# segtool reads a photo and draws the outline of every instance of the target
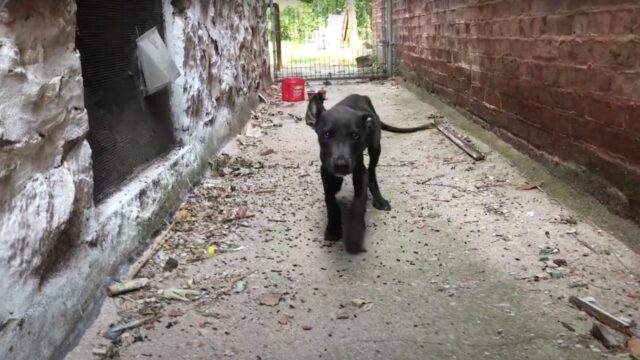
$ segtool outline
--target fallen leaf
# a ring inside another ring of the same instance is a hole
[[[287,325],[289,320],[288,316],[284,314],[280,314],[276,319],[279,324],[283,325]]]
[[[260,305],[273,306],[271,307],[278,305],[281,300],[283,295],[282,293],[277,293],[271,292],[265,294],[260,297],[259,303]]]
[[[189,220],[191,217],[191,213],[186,209],[180,209],[182,210],[177,211],[175,215],[175,219],[180,222]]]
[[[517,187],[515,188],[518,190],[529,190],[536,189],[541,187],[543,183],[541,182],[529,182],[527,181]]]
[[[631,357],[636,360],[640,360],[640,338],[638,337],[631,337],[627,342],[627,348]]]
[[[364,310],[365,311],[369,311],[371,310],[373,306],[373,303],[374,302],[366,300],[357,298],[351,300],[352,305],[353,305]]]
[[[170,317],[179,317],[183,315],[184,315],[184,313],[181,309],[177,308],[172,308],[167,311],[167,315]]]
[[[350,316],[349,315],[346,310],[340,310],[335,314],[336,319],[349,319]]]

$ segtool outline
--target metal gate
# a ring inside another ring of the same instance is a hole
[[[388,23],[391,0],[381,0],[382,7],[380,13],[381,22],[375,34],[373,30],[373,0],[310,0],[306,1],[286,0],[271,0],[269,8],[271,32],[270,50],[273,75],[275,81],[288,77],[301,77],[307,80],[374,78],[385,77],[391,73],[391,44],[388,40],[391,35]]]

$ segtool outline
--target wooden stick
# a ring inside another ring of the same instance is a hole
[[[149,260],[152,257],[159,251],[161,247],[164,243],[166,237],[173,227],[176,221],[172,221],[169,225],[154,241],[152,245],[143,253],[142,257],[131,266],[128,272],[124,278],[124,280],[130,280],[134,278],[137,274],[145,265]]]
[[[568,300],[579,309],[585,312],[611,328],[629,336],[639,336],[639,334],[633,327],[631,323],[620,319],[597,306],[579,297],[571,296]]]
[[[472,145],[468,143],[462,139],[457,134],[447,127],[443,121],[439,120],[435,120],[434,123],[436,128],[451,141],[476,161],[484,160],[485,156],[478,150]]]

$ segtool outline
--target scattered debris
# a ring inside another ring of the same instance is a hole
[[[287,325],[289,320],[289,318],[286,314],[282,313],[278,315],[276,319],[279,324],[283,325]]]
[[[257,94],[259,95],[257,95],[261,103],[269,104],[267,103],[269,103],[267,99],[260,93]]]
[[[582,281],[574,281],[568,284],[569,289],[570,288],[588,288],[588,284]]]
[[[465,152],[472,158],[477,161],[485,160],[485,156],[471,144],[468,138],[464,139],[458,134],[446,123],[441,119],[437,119],[439,120],[434,120],[435,127],[451,141],[457,146]]]
[[[175,317],[179,317],[184,315],[184,313],[181,309],[177,308],[172,308],[167,311],[167,316],[175,318]]]
[[[262,305],[271,306],[275,306],[279,304],[284,294],[282,293],[270,292],[261,296],[259,300],[259,304]]]
[[[155,318],[155,316],[151,316],[141,319],[133,320],[128,322],[115,324],[111,326],[107,331],[103,333],[103,336],[108,339],[113,340],[117,339],[123,333],[128,330],[136,328],[141,326],[146,323],[153,321]]]
[[[166,261],[163,267],[163,271],[168,272],[170,272],[174,270],[178,267],[179,263],[178,262],[175,258],[171,257],[169,257]]]
[[[622,349],[624,342],[624,338],[620,335],[615,333],[609,329],[602,325],[594,323],[589,333],[596,339],[601,342],[604,347],[610,350],[618,350]]]
[[[115,296],[126,293],[141,289],[149,285],[149,279],[145,278],[137,278],[137,279],[120,282],[112,285],[107,288],[110,296]]]
[[[246,247],[244,246],[238,246],[221,241],[215,241],[209,245],[214,247],[214,253],[217,252],[221,253],[234,252],[240,251],[246,249]]]
[[[560,267],[564,267],[568,266],[568,264],[567,260],[560,258],[556,259],[554,259],[553,262],[556,265]]]
[[[545,256],[554,254],[558,254],[560,252],[558,248],[548,246],[544,246],[544,247],[540,249],[539,254],[541,256]]]
[[[222,220],[225,223],[243,219],[250,218],[254,217],[254,215],[249,215],[247,214],[248,208],[246,207],[241,207],[236,209],[231,217],[226,218]]]
[[[169,300],[188,301],[192,301],[191,297],[197,298],[202,294],[198,291],[188,289],[172,288],[167,289],[158,290],[158,294],[164,299]]]
[[[630,356],[635,360],[640,360],[640,337],[635,336],[630,338],[627,342],[627,349],[629,353]]]
[[[560,323],[561,323],[563,327],[572,332],[574,332],[577,330],[567,323],[563,321],[560,321]]]
[[[303,118],[294,114],[290,113],[288,113],[289,116],[293,118],[295,122],[300,122],[304,119]]]
[[[637,332],[634,328],[634,323],[620,319],[590,302],[589,302],[587,298],[583,298],[572,296],[568,300],[579,309],[585,312],[613,329],[630,336],[637,336]]]
[[[373,305],[373,303],[374,302],[366,300],[357,298],[351,300],[351,304],[356,307],[365,310],[363,311],[368,311],[372,309]]]
[[[160,249],[165,241],[167,236],[174,226],[175,222],[173,222],[167,226],[167,227],[154,241],[152,245],[144,252],[140,259],[133,264],[124,279],[129,280],[133,279],[142,268],[143,268],[150,258],[154,256]]]
[[[337,311],[334,318],[342,320],[345,319],[349,319],[350,315],[349,314],[346,310],[342,309],[338,311]]]
[[[92,355],[103,358],[114,358],[117,356],[116,353],[115,348],[113,344],[109,344],[108,346],[103,346],[96,348],[92,350]]]
[[[191,214],[188,209],[181,209],[177,211],[174,216],[175,221],[180,222],[182,222],[187,221],[191,219]]]
[[[242,280],[236,282],[234,292],[237,293],[242,293],[246,288],[246,282]]]
[[[542,187],[543,183],[541,182],[531,182],[525,181],[524,183],[516,187],[517,190],[528,190],[537,189],[541,191],[542,191],[541,185]]]

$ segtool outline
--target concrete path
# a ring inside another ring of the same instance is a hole
[[[68,359],[88,359],[93,349],[107,346],[110,342],[100,335],[112,323],[157,314],[158,321],[122,334],[114,347],[123,359],[595,359],[612,356],[588,334],[595,320],[569,305],[569,295],[590,296],[616,316],[640,319],[640,257],[611,235],[593,225],[538,189],[518,190],[518,185],[540,179],[523,177],[517,168],[487,145],[474,140],[488,158],[477,164],[435,130],[405,135],[384,133],[379,177],[382,191],[393,207],[389,213],[373,209],[369,203],[366,254],[349,256],[341,246],[323,241],[325,214],[315,134],[302,122],[297,122],[289,113],[303,117],[306,104],[280,105],[262,108],[247,135],[236,138],[224,151],[230,157],[218,159],[218,170],[197,186],[178,212],[164,247],[139,274],[151,278],[151,288],[106,301],[100,315]],[[333,85],[328,88],[329,106],[350,93],[369,94],[383,120],[398,126],[418,125],[436,110],[393,82]],[[195,289],[204,295],[191,302],[162,300],[157,290],[170,287]],[[215,241],[217,250],[213,257],[207,254],[208,245]],[[344,186],[341,196],[347,202],[352,186]],[[171,257],[178,261],[176,269],[171,270]]]

